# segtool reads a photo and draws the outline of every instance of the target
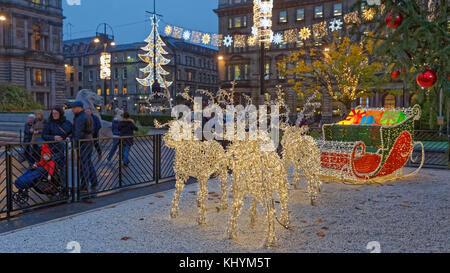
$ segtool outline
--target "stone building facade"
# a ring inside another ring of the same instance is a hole
[[[0,82],[13,84],[24,87],[34,96],[35,100],[48,108],[57,105],[61,105],[64,101],[65,85],[64,60],[62,52],[63,22],[62,0],[0,0],[0,14],[5,15],[5,20],[0,22]]]
[[[212,49],[192,44],[179,40],[167,37],[162,37],[166,44],[166,50],[169,54],[164,56],[171,61],[165,68],[170,74],[164,78],[174,83],[169,88],[172,97],[176,99],[178,94],[183,91],[188,85],[192,90],[201,89],[216,91],[218,86],[217,65],[217,50]],[[150,88],[141,86],[135,78],[144,78],[144,74],[139,69],[148,65],[139,59],[138,54],[146,53],[140,49],[145,46],[145,43],[132,43],[107,47],[107,51],[112,54],[111,79],[107,81],[106,91],[109,108],[122,108],[134,113],[138,113],[147,102],[150,92]],[[66,96],[73,99],[80,89],[89,89],[96,92],[104,97],[104,80],[100,80],[99,62],[100,54],[103,50],[103,46],[94,44],[93,41],[95,37],[89,37],[80,39],[64,41],[64,54],[66,65]]]
[[[291,28],[300,28],[336,18],[343,20],[343,15],[351,11],[352,7],[357,1],[353,0],[274,0],[272,23],[272,28],[275,34]],[[232,80],[237,80],[237,91],[251,96],[254,102],[261,103],[264,99],[264,95],[260,94],[260,52],[259,47],[247,47],[242,48],[226,47],[222,45],[218,52],[224,58],[219,63],[219,83],[226,88]],[[292,113],[300,110],[298,96],[286,79],[277,70],[277,63],[292,52],[297,51],[306,45],[298,38],[298,43],[283,43],[279,45],[271,44],[265,54],[265,87],[267,93],[274,93],[277,85],[281,84],[286,91],[287,101]],[[253,23],[253,0],[218,0],[218,9],[214,10],[219,18],[219,34],[226,35],[246,34],[250,36]],[[409,99],[407,95],[394,96],[382,91],[377,91],[374,97],[364,98],[354,102],[355,106],[359,104],[367,105],[371,107],[392,106],[407,106]],[[328,92],[322,90],[322,120],[329,123],[332,119],[333,111],[339,107],[338,103],[334,103]],[[308,42],[323,50],[326,46],[325,40],[313,41]],[[388,87],[392,88],[401,89],[401,84]]]

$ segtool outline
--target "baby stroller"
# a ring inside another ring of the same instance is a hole
[[[55,162],[51,159],[51,151],[45,143],[42,148],[41,157],[41,161],[35,164],[14,182],[14,183],[18,191],[13,193],[12,198],[14,202],[21,206],[26,205],[30,198],[30,189],[33,189],[36,193],[48,196],[52,199],[57,199],[64,196],[67,192],[61,183],[61,178],[57,170]]]

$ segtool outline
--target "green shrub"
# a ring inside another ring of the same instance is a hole
[[[40,109],[44,109],[44,107],[35,101],[32,95],[29,93],[22,87],[17,86],[9,84],[0,84],[0,111],[8,111],[20,112],[36,110]]]
[[[135,114],[131,114],[131,118],[137,123],[144,127],[154,127],[154,120],[156,119],[162,124],[169,122],[173,118],[169,115],[155,115]],[[112,121],[114,117],[115,116],[106,114],[101,114],[102,119],[106,121],[112,122]]]

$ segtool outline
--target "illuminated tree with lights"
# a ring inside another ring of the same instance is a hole
[[[149,86],[153,87],[155,77],[160,85],[165,89],[166,89],[172,85],[172,82],[164,80],[166,79],[163,77],[169,75],[169,72],[162,67],[170,63],[170,59],[163,57],[169,53],[164,49],[166,45],[162,39],[158,31],[158,24],[155,17],[152,22],[152,29],[151,33],[145,41],[148,43],[146,47],[142,47],[142,50],[146,51],[146,54],[139,54],[140,59],[146,63],[149,63],[146,67],[139,69],[144,73],[148,74],[144,79],[137,78],[137,80],[141,85],[145,86]]]
[[[349,37],[339,39],[335,36],[332,42],[325,49],[314,47],[308,47],[293,53],[278,64],[278,70],[282,73],[287,75],[289,79],[289,83],[295,84],[294,88],[302,97],[308,97],[316,93],[317,90],[326,90],[337,101],[341,103],[345,107],[344,114],[348,113],[351,107],[351,103],[356,99],[373,95],[373,89],[381,86],[387,83],[387,77],[384,75],[375,75],[383,69],[383,65],[378,62],[374,61],[372,55],[374,44],[372,40],[367,38],[357,43],[352,43]]]

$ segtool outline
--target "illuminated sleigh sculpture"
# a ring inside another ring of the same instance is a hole
[[[414,141],[414,122],[421,117],[421,108],[416,105],[410,108],[386,110],[381,108],[369,109],[357,108],[353,110],[346,119],[336,124],[324,125],[322,129],[324,139],[317,142],[321,151],[321,175],[329,178],[352,182],[374,182],[394,180],[398,178],[412,176],[419,172],[424,162],[424,147],[422,143]],[[420,166],[410,174],[402,174],[402,169],[410,158],[413,163],[418,159],[411,156],[416,145],[421,145],[422,155]]]

